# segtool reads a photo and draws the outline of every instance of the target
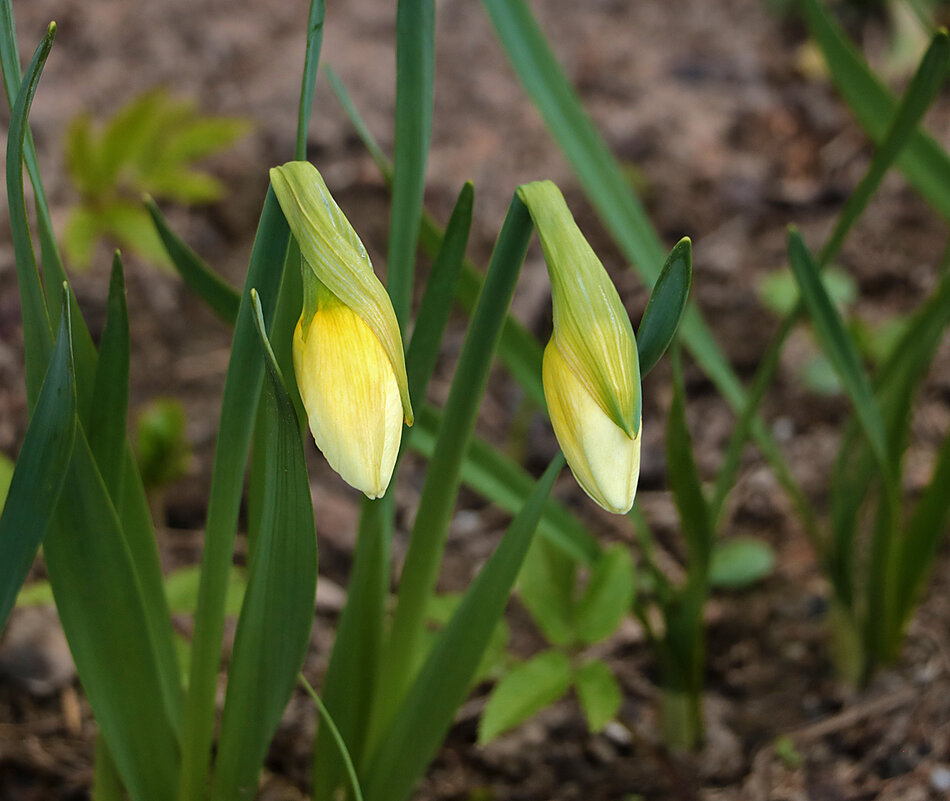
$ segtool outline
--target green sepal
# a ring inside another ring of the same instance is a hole
[[[270,174],[272,185],[289,226],[300,247],[303,260],[325,287],[343,303],[360,316],[378,338],[393,368],[399,388],[406,425],[411,425],[413,421],[401,334],[389,296],[374,272],[368,254],[358,236],[332,197],[317,169],[310,162],[294,161],[271,169]]]

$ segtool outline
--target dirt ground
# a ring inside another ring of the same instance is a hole
[[[759,456],[750,449],[728,506],[723,536],[752,534],[771,542],[779,557],[775,575],[752,590],[714,596],[708,611],[708,744],[697,756],[669,756],[658,743],[656,669],[638,626],[629,621],[602,650],[626,693],[618,723],[600,735],[588,735],[575,699],[568,698],[485,748],[473,744],[485,687],[466,705],[416,797],[429,800],[654,799],[936,799],[950,796],[950,548],[943,548],[933,585],[911,627],[902,660],[859,694],[838,682],[828,659],[823,618],[829,593],[787,500]],[[749,379],[777,321],[758,301],[756,285],[783,264],[786,224],[796,222],[816,247],[869,161],[869,144],[830,86],[800,69],[804,29],[763,0],[637,2],[534,0],[530,2],[588,109],[616,155],[633,166],[651,217],[667,244],[688,233],[694,244],[694,297],[741,377]],[[29,54],[52,18],[60,29],[35,102],[31,121],[58,230],[76,197],[64,175],[62,141],[69,119],[85,110],[103,119],[139,92],[159,84],[197,101],[202,111],[246,116],[256,123],[252,135],[207,165],[229,188],[225,201],[202,208],[166,207],[173,225],[200,254],[237,283],[244,271],[270,167],[292,157],[306,2],[173,0],[143,5],[111,0],[15,2],[21,54]],[[469,256],[485,265],[512,191],[519,182],[549,177],[558,183],[637,321],[648,296],[586,203],[576,181],[514,77],[479,4],[457,0],[438,2],[435,114],[425,202],[443,222],[463,181],[473,180],[477,199]],[[197,560],[230,334],[173,277],[130,258],[127,278],[132,318],[132,411],[159,394],[183,400],[194,454],[187,477],[167,492],[162,549],[168,567]],[[87,799],[95,729],[50,611],[18,611],[0,648],[0,800]],[[874,324],[915,307],[934,285],[946,229],[898,175],[891,175],[837,259],[859,284],[858,314]],[[394,3],[378,0],[329,3],[323,59],[336,68],[384,149],[392,149]],[[765,412],[806,492],[821,506],[837,435],[849,407],[841,398],[814,395],[797,376],[813,351],[805,331],[792,336]],[[389,202],[381,179],[321,77],[308,142],[309,154],[383,271]],[[318,615],[306,673],[319,686],[349,570],[356,527],[356,495],[312,453],[312,476],[321,565]],[[21,334],[10,233],[4,226],[0,241],[0,450],[14,456],[26,426]],[[670,391],[663,365],[644,384],[644,444],[639,498],[664,550],[679,553],[676,517],[664,486],[663,432]],[[303,695],[294,699],[271,751],[262,799],[305,799],[315,713]],[[504,514],[464,490],[448,547],[442,587],[457,590],[468,583],[508,521]],[[913,497],[928,479],[934,450],[950,425],[950,349],[943,346],[916,411],[904,489]],[[688,410],[700,470],[712,478],[733,424],[731,413],[698,369],[688,371]],[[516,296],[514,313],[541,338],[550,334],[549,290],[539,248],[532,246]],[[478,431],[499,444],[508,440],[521,395],[499,367],[486,395]],[[92,269],[73,279],[94,335],[104,322],[109,252],[103,246]],[[555,491],[606,541],[631,539],[630,527],[593,507],[565,472]],[[422,486],[424,463],[410,458],[398,477],[397,560]],[[461,316],[450,329],[429,399],[444,401],[464,329]],[[536,472],[556,451],[554,436],[539,417],[528,426],[524,462]],[[512,650],[526,656],[542,642],[516,601],[511,607]],[[853,30],[879,59],[888,34],[880,19],[855,20]],[[944,96],[927,119],[932,133],[950,144],[950,98]],[[773,743],[789,733],[802,760],[779,758]],[[29,644],[19,661],[8,659],[15,626]]]

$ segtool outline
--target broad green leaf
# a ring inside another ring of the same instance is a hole
[[[119,242],[121,246],[161,266],[167,266],[169,263],[165,248],[146,210],[129,201],[117,200],[103,207],[99,212],[101,227]]]
[[[155,398],[138,413],[135,428],[136,457],[143,484],[149,490],[164,487],[182,478],[185,474],[192,455],[191,448],[186,436],[187,421],[183,404],[175,398]]]
[[[224,193],[224,187],[219,180],[210,174],[199,170],[178,167],[151,174],[145,179],[141,180],[139,187],[143,192],[185,204],[196,204],[209,203],[220,199]]]
[[[709,582],[712,587],[727,589],[742,589],[762,580],[771,574],[775,566],[776,558],[774,551],[766,542],[750,537],[734,537],[727,540],[715,543],[712,554],[709,575]]]
[[[108,297],[106,322],[100,341],[100,354],[96,369],[91,412],[87,428],[89,443],[111,498],[119,498],[124,462],[129,396],[130,334],[122,260],[117,251],[114,257]]]
[[[713,530],[707,505],[703,495],[701,481],[695,461],[692,443],[686,420],[685,393],[680,354],[674,349],[672,362],[673,368],[673,394],[666,435],[667,476],[689,551],[688,571],[705,580],[713,545]]]
[[[572,644],[575,638],[574,619],[576,602],[574,596],[576,572],[575,560],[543,538],[537,538],[526,556],[518,581],[518,596],[548,641],[554,645],[564,646]]]
[[[691,243],[689,238],[682,238],[671,251],[652,291],[637,332],[637,342],[641,376],[645,376],[657,363],[672,341],[686,308],[692,280],[692,262]]]
[[[220,117],[197,117],[183,125],[165,139],[162,149],[162,158],[171,163],[191,162],[224,150],[250,132],[252,127],[250,121],[238,118]]]
[[[264,367],[249,293],[252,286],[257,288],[266,317],[273,312],[290,232],[273,192],[268,190],[252,252],[234,336],[222,403],[207,517],[198,608],[196,612],[187,706],[183,732],[182,771],[179,792],[180,801],[196,801],[203,799],[213,733],[215,698],[229,574],[240,507],[246,462],[263,381]]]
[[[178,569],[165,577],[165,593],[170,611],[174,614],[193,615],[197,607],[200,578],[200,568],[196,564]],[[247,587],[247,577],[244,570],[236,566],[232,566],[228,579],[225,607],[226,617],[238,617]]]
[[[119,775],[108,749],[104,738],[100,732],[96,737],[93,785],[91,793],[91,801],[125,801],[125,791]]]
[[[156,648],[146,599],[123,530],[83,432],[79,428],[56,513],[57,519],[44,540],[44,556],[59,615],[82,684],[125,786],[136,801],[166,801],[174,796],[179,759],[178,740],[162,676],[163,662]]]
[[[832,364],[823,353],[819,352],[808,359],[800,372],[800,377],[805,386],[812,392],[828,396],[840,395],[843,391],[843,386]]]
[[[54,514],[72,454],[76,423],[76,402],[73,365],[66,317],[61,324],[54,351],[14,469],[0,519],[0,632],[4,627]]]
[[[493,254],[487,279],[465,337],[446,404],[434,451],[428,465],[409,545],[402,571],[390,639],[389,662],[381,699],[381,721],[395,708],[412,678],[409,671],[424,622],[425,608],[435,587],[449,525],[461,481],[461,468],[472,434],[501,330],[533,229],[527,209],[517,197],[513,197]]]
[[[544,501],[564,463],[562,455],[557,455],[536,485],[535,489],[508,528],[499,545],[471,584],[459,606],[442,632],[390,725],[384,732],[364,774],[367,801],[405,801],[441,745],[458,708],[464,700],[497,624],[501,620],[512,588],[535,531]]]
[[[478,744],[485,744],[507,731],[517,726],[558,700],[568,691],[572,681],[572,672],[570,662],[566,655],[557,650],[548,650],[515,667],[499,681],[489,698],[479,723]]]
[[[99,143],[94,140],[91,114],[81,113],[72,119],[67,127],[64,139],[64,152],[66,168],[73,183],[82,195],[87,195],[100,192],[108,185],[108,178],[103,175],[103,167]]]
[[[426,166],[431,134],[433,98],[435,35],[434,28],[435,0],[400,0],[397,4],[396,31],[396,92],[393,184],[387,259],[387,286],[400,326],[405,330],[409,320],[415,269],[415,254],[422,208]]]
[[[605,663],[599,660],[593,660],[582,665],[574,674],[574,685],[590,731],[594,733],[600,732],[619,712],[623,699],[621,690],[613,673]]]
[[[803,12],[810,31],[827,61],[832,79],[860,123],[873,141],[882,142],[888,132],[888,126],[898,107],[898,101],[874,74],[823,5],[817,0],[799,0]],[[922,131],[916,131],[919,119],[913,124],[908,146],[897,159],[897,164],[908,180],[944,219],[950,219],[950,161],[945,150],[932,138]]]
[[[164,216],[152,198],[145,195],[143,201],[166,251],[171,263],[191,290],[223,321],[233,326],[236,320],[241,298],[240,293],[211,268],[182,240],[171,230]]]
[[[104,232],[102,219],[96,211],[80,203],[71,210],[67,219],[62,243],[67,257],[74,269],[80,270],[90,267],[96,246]]]
[[[267,369],[264,397],[266,405],[265,480],[267,488],[259,528],[249,560],[248,584],[236,631],[216,759],[212,799],[219,801],[255,795],[258,784],[258,776],[270,742],[290,698],[309,643],[317,578],[317,555],[312,502],[303,445],[294,407],[289,397],[265,332],[263,314],[255,289],[250,292],[256,307],[256,321]]]
[[[618,544],[607,548],[593,567],[588,583],[577,607],[575,622],[577,636],[582,643],[591,644],[605,639],[614,633],[622,620],[629,610],[634,597],[634,572],[632,556],[626,545]]]

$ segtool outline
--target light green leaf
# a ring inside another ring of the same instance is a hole
[[[630,608],[634,595],[634,571],[631,553],[625,545],[617,544],[607,548],[593,567],[587,586],[578,604],[575,620],[577,635],[582,642],[590,644],[603,640],[613,634]]]
[[[570,662],[565,654],[556,650],[548,650],[515,667],[496,685],[489,699],[479,723],[478,742],[483,745],[522,723],[563,696],[571,685],[572,675]]]
[[[575,688],[590,731],[594,733],[600,732],[619,712],[623,699],[622,693],[614,675],[608,666],[600,660],[594,660],[584,664],[575,672],[574,679]]]
[[[170,611],[175,614],[193,615],[197,607],[200,578],[200,568],[196,564],[173,571],[165,578],[165,593]],[[247,586],[247,578],[244,570],[236,566],[232,566],[228,579],[225,607],[226,616],[237,617],[240,612]]]
[[[563,646],[573,643],[575,636],[574,626],[575,602],[574,596],[576,569],[575,560],[563,551],[554,547],[547,539],[537,538],[528,553],[518,579],[519,597],[550,644]]]
[[[790,270],[784,268],[770,273],[759,283],[758,292],[761,300],[769,309],[778,315],[783,316],[793,311],[799,302],[798,287]],[[839,310],[847,309],[857,299],[858,293],[857,283],[851,275],[831,265],[822,271],[821,279],[827,293]]]
[[[715,544],[712,553],[709,576],[710,586],[726,589],[743,589],[769,576],[774,569],[776,558],[774,551],[766,542],[750,537],[734,537]]]

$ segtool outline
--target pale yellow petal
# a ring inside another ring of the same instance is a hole
[[[315,442],[331,466],[345,481],[371,498],[381,497],[385,493],[391,478],[402,434],[403,410],[399,388],[391,362],[378,339],[359,315],[344,305],[336,304],[317,312],[309,326],[305,341],[299,322],[295,332],[293,352],[298,385]]]
[[[567,461],[578,483],[594,501],[609,511],[623,515],[632,507],[638,482],[640,457],[640,420],[636,420],[636,437],[630,437],[607,416],[572,370],[552,339],[545,349],[543,360],[543,386],[553,429]]]

